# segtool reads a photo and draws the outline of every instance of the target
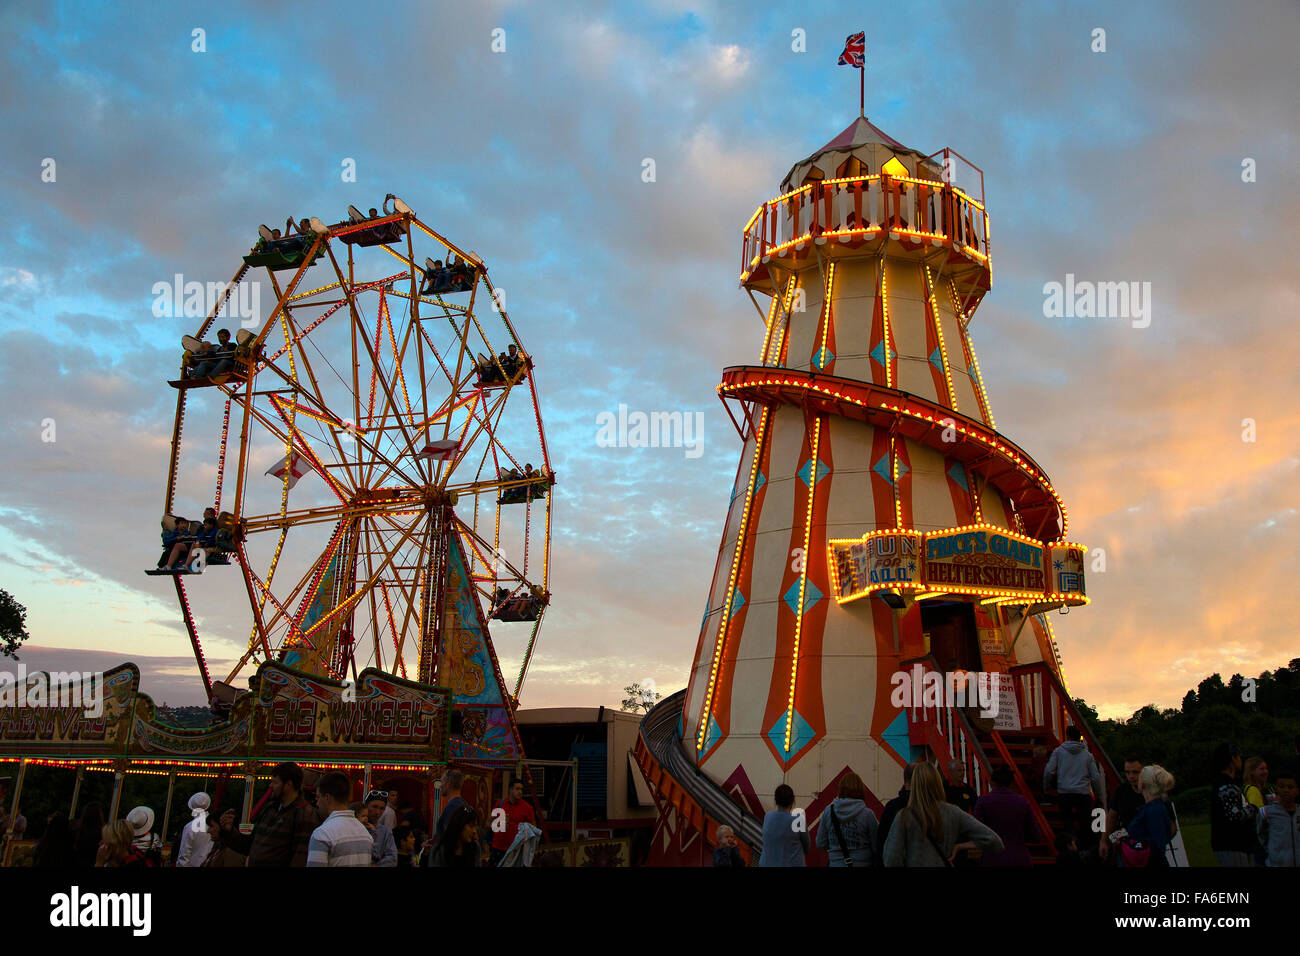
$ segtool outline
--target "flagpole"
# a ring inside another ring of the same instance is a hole
[[[865,61],[863,65],[860,69],[860,117],[865,117],[864,101],[865,79]]]

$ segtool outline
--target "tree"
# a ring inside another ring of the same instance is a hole
[[[0,589],[0,654],[17,660],[17,651],[22,642],[28,640],[29,636],[25,628],[26,608],[17,602],[7,591]]]
[[[640,681],[636,681],[623,689],[628,696],[622,702],[621,711],[636,713],[640,712],[648,713],[659,700],[662,695],[655,690],[653,684],[643,688]]]

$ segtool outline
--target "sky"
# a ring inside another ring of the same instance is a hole
[[[335,221],[349,202],[367,209],[394,191],[434,227],[484,256],[530,354],[558,485],[551,556],[553,598],[521,698],[524,707],[618,704],[627,683],[650,678],[665,695],[686,684],[740,444],[714,390],[722,367],[756,360],[763,330],[737,280],[742,227],[790,168],[857,116],[857,72],[835,64],[847,33],[867,31],[866,115],[887,134],[928,154],[949,145],[983,169],[996,273],[971,329],[998,428],[1046,469],[1070,511],[1072,539],[1104,552],[1104,570],[1089,570],[1090,605],[1053,620],[1071,690],[1110,717],[1147,705],[1172,706],[1209,672],[1255,674],[1296,657],[1300,390],[1295,372],[1297,169],[1300,8],[1296,3],[936,3],[918,18],[889,3],[548,3],[314,3],[165,4],[6,3],[0,10],[0,212],[8,226],[0,236],[0,585],[28,607],[28,668],[96,669],[130,657],[144,669],[143,690],[173,705],[204,700],[170,581],[141,574],[154,560],[176,392],[165,386],[193,320],[152,315],[155,282],[229,279],[259,224],[293,212]],[[1150,283],[1151,322],[1045,316],[1045,284],[1078,280]],[[703,414],[703,449],[602,447],[597,417],[618,408]],[[237,657],[247,636],[216,609],[198,620],[213,672]],[[504,634],[497,647],[510,673],[523,644]]]

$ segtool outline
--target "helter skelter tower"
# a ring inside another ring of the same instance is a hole
[[[851,770],[865,780],[875,812],[900,789],[903,765],[924,755],[943,765],[961,756],[977,791],[986,790],[992,765],[1014,764],[1022,789],[1033,737],[1050,745],[1074,719],[1046,611],[1085,603],[1082,545],[1067,543],[1068,516],[1042,468],[996,429],[969,331],[976,307],[991,285],[992,268],[982,172],[949,148],[927,155],[900,144],[861,116],[832,141],[792,167],[777,198],[764,202],[744,228],[740,281],[766,320],[757,361],[725,369],[719,391],[744,443],[688,687],[658,706],[644,721],[636,755],[659,809],[652,861],[671,863],[705,861],[720,823],[731,824],[751,852],[760,847],[758,823],[781,782],[791,785],[811,824],[834,796],[839,777]],[[894,674],[963,671],[1007,674],[999,715],[993,722],[957,708],[897,696]]]

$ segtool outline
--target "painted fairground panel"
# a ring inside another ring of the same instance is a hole
[[[126,663],[101,674],[39,673],[28,675],[20,664],[16,681],[0,684],[0,751],[26,757],[122,755],[128,750],[132,707],[139,686],[140,672],[134,664]]]
[[[183,759],[203,757],[212,758],[224,757],[242,759],[247,756],[255,701],[250,693],[237,697],[228,720],[203,729],[185,729],[176,727],[159,720],[153,699],[145,694],[138,694],[135,701],[131,730],[131,754]]]
[[[468,573],[459,540],[454,536],[449,540],[444,635],[438,666],[438,680],[451,689],[455,710],[450,746],[452,759],[472,763],[513,763],[523,754],[513,722],[512,714],[497,660],[492,652],[476,591]]]
[[[381,761],[386,755],[396,762],[446,763],[448,750],[448,689],[423,685],[372,669],[362,670],[354,688],[336,681],[296,671],[273,662],[265,662],[256,675],[257,700],[253,715],[252,755],[265,759],[349,759],[353,761]]]

